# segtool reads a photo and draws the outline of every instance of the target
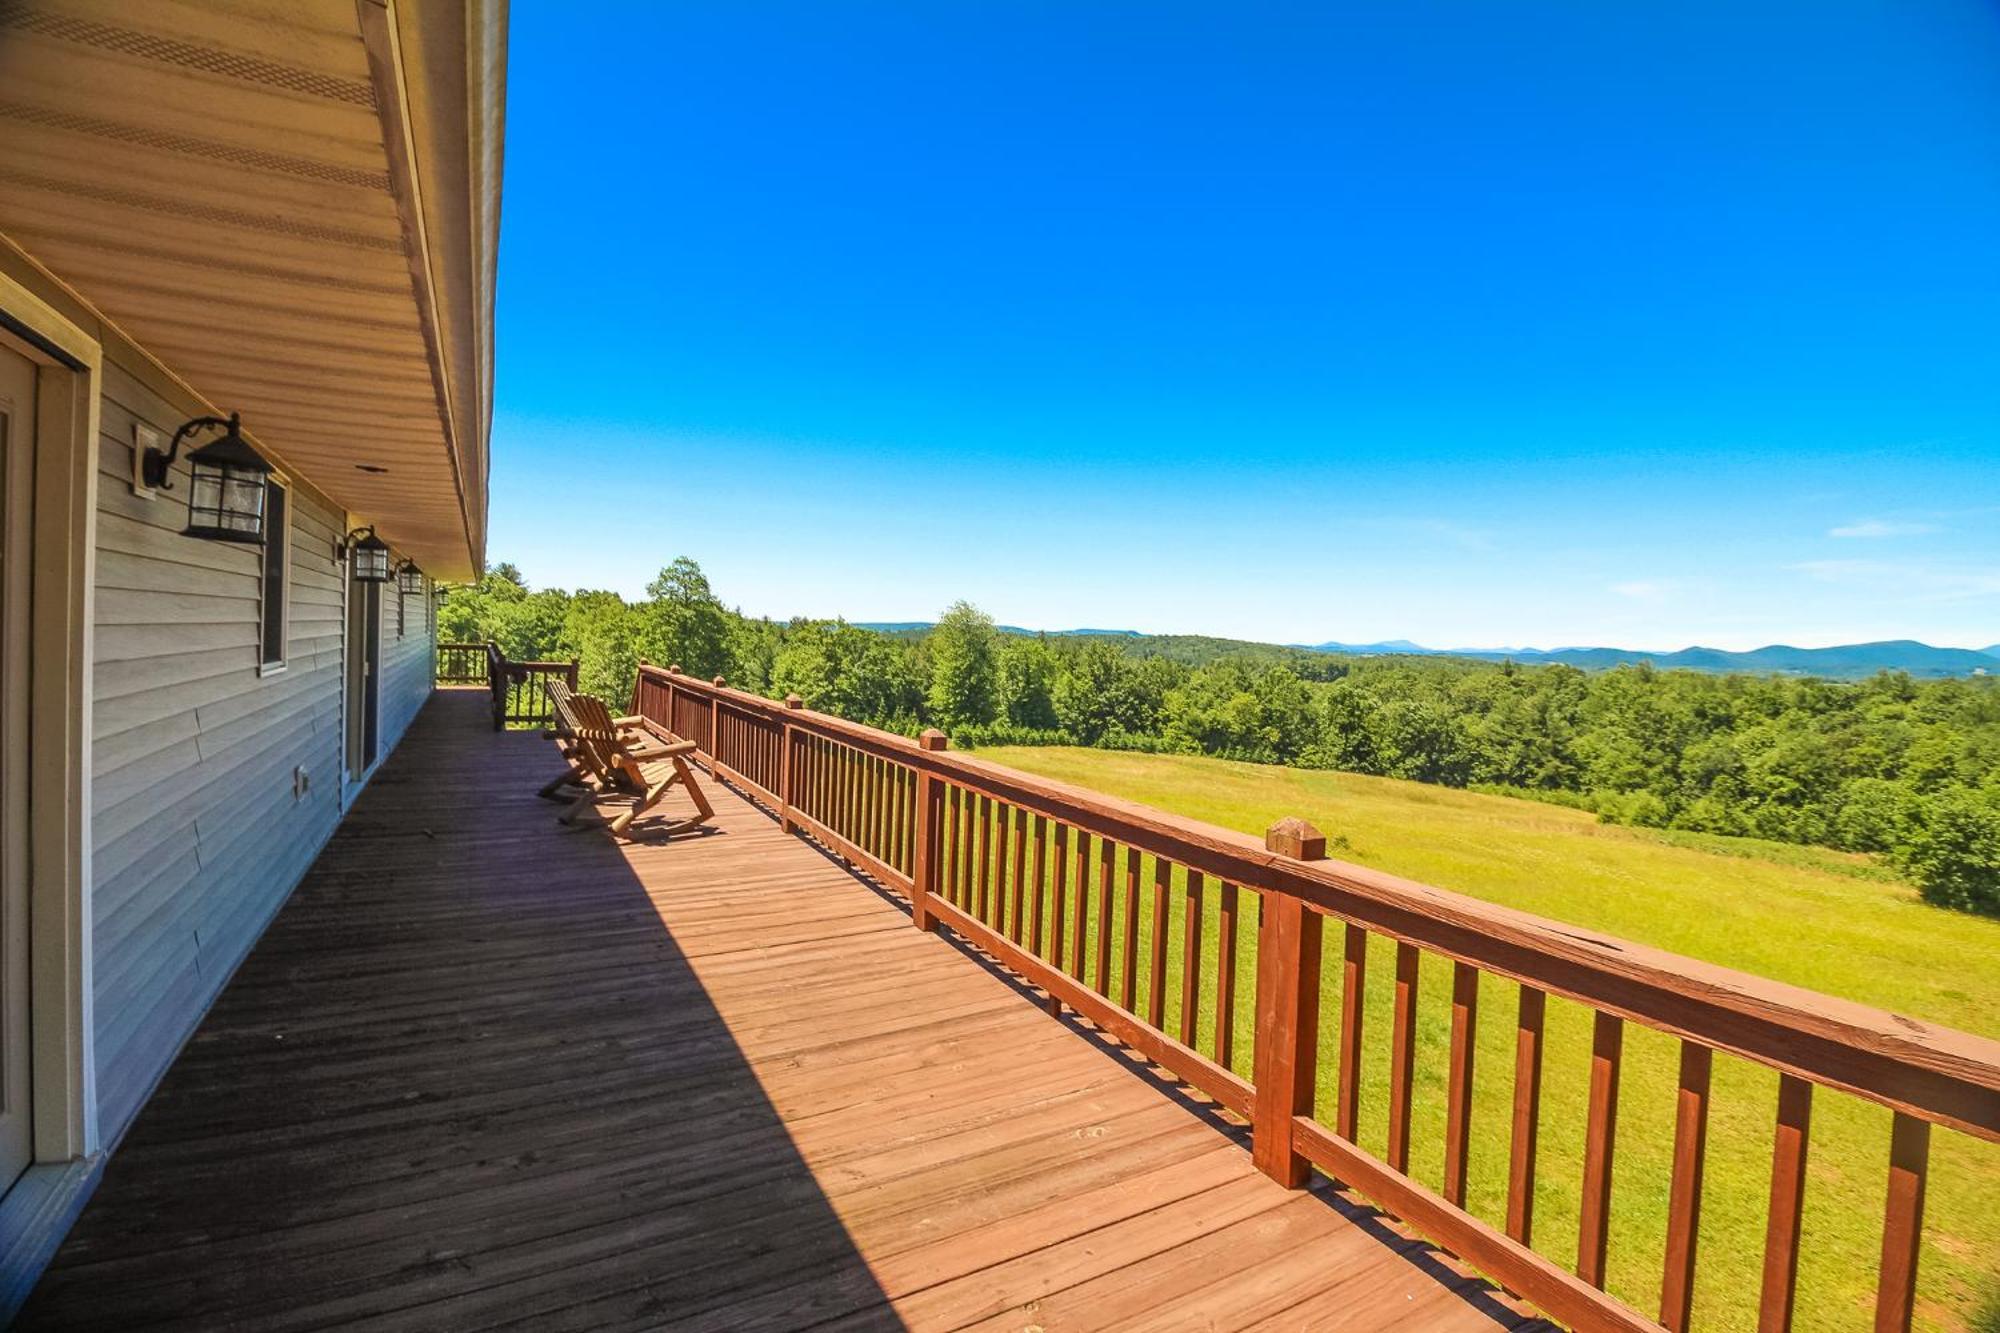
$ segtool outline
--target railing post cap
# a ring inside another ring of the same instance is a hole
[[[785,707],[791,709],[799,709],[803,707],[804,700],[797,693],[788,693],[785,697],[783,701]]]
[[[724,687],[726,683],[724,676],[719,673],[713,677],[712,682],[715,687]]]
[[[682,674],[682,668],[677,664],[672,664],[667,667],[667,671],[671,674]]]
[[[1270,826],[1265,836],[1266,849],[1297,860],[1318,860],[1326,858],[1326,837],[1309,822],[1299,817],[1287,817]]]
[[[927,728],[920,733],[918,740],[920,748],[931,751],[940,751],[948,748],[948,738],[945,733],[935,728]]]

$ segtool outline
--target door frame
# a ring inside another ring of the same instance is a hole
[[[102,351],[98,338],[4,271],[0,271],[0,340],[35,364],[37,399],[30,549],[29,692],[29,910],[32,1160],[29,1171],[71,1163],[98,1153],[91,973],[91,759],[97,462]]]

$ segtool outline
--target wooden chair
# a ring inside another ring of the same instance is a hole
[[[605,822],[613,836],[624,837],[634,820],[655,806],[677,784],[686,788],[698,814],[666,826],[661,832],[670,836],[706,823],[715,814],[685,757],[697,750],[693,741],[662,741],[647,732],[645,745],[622,730],[601,698],[568,691],[556,706],[573,745],[574,762],[586,780],[580,793],[559,819],[566,824],[575,824],[585,811],[608,799],[626,802],[629,807]]]
[[[544,684],[552,705],[553,723],[547,734],[553,738],[567,765],[566,771],[540,788],[537,794],[546,800],[574,801],[579,790],[596,790],[596,780],[580,756],[578,742],[571,732],[569,706],[576,693],[562,677],[549,677]],[[644,717],[625,716],[612,719],[613,725],[637,758],[647,760],[662,758],[667,744],[646,730]]]

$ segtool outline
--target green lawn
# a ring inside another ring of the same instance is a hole
[[[1597,825],[1587,812],[1384,779],[1188,758],[1061,748],[998,748],[981,751],[985,758],[1255,834],[1283,815],[1304,815],[1330,836],[1338,857],[1592,929],[1979,1033],[2000,1036],[2000,924],[1931,908],[1870,861],[1830,851]],[[1821,1090],[1815,1099],[1796,1329],[1870,1327],[1887,1159],[1889,1112],[1855,1098]],[[1697,1328],[1752,1328],[1761,1256],[1776,1076],[1739,1060],[1716,1059],[1695,1304]],[[1675,1041],[1628,1024],[1620,1096],[1609,1288],[1645,1313],[1657,1310],[1678,1054]],[[2000,1149],[1945,1130],[1934,1134],[1920,1294],[1920,1327],[1966,1329],[1983,1295],[2000,1283]],[[1580,1005],[1549,1001],[1534,1246],[1555,1260],[1574,1264],[1591,1017]],[[1516,986],[1482,978],[1469,1206],[1487,1221],[1503,1224]],[[1421,977],[1412,1173],[1435,1187],[1441,1179],[1450,964],[1427,955]],[[1376,938],[1369,957],[1362,1145],[1384,1152],[1394,945]],[[1242,991],[1233,1024],[1238,1072],[1250,1073],[1255,895],[1244,895]],[[1320,1117],[1331,1124],[1339,987],[1330,983],[1323,1005]],[[1169,955],[1177,959],[1181,925],[1177,878]],[[1166,984],[1168,1014],[1178,1012],[1178,970]],[[1328,933],[1328,983],[1338,964],[1338,934]]]

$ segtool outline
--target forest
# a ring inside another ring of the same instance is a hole
[[[935,725],[960,745],[1051,744],[1208,755],[1260,763],[1349,771],[1539,799],[1591,810],[1603,821],[1819,845],[1882,856],[1939,906],[2000,916],[2000,678],[1922,680],[1888,671],[1859,682],[1619,666],[1607,671],[1433,657],[1355,657],[1207,639],[1005,634],[977,608],[957,602],[926,632],[881,633],[837,621],[754,619],[724,605],[695,561],[681,558],[662,570],[636,603],[607,591],[532,590],[515,567],[500,563],[477,584],[451,590],[438,613],[440,642],[495,641],[511,659],[577,659],[583,689],[624,706],[642,659],[774,697],[797,693],[808,707],[904,734]]]

